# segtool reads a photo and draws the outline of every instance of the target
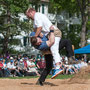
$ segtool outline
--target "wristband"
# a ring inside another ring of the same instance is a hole
[[[54,32],[54,30],[50,30],[50,32]]]

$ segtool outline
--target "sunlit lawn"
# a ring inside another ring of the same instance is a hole
[[[27,79],[34,78],[38,78],[38,76],[27,76],[25,77],[0,77],[0,79]],[[72,77],[74,75],[59,75],[55,78],[58,79],[67,79]],[[48,77],[48,79],[51,78],[51,75],[48,75],[47,79]]]

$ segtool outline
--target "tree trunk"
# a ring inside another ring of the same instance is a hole
[[[8,38],[6,36],[3,41],[3,47],[2,54],[6,56],[6,54],[8,51]]]
[[[87,19],[85,15],[82,15],[82,22],[81,35],[81,47],[84,47],[86,44],[86,27]]]
[[[86,26],[88,19],[88,15],[86,14],[87,10],[87,8],[88,4],[90,3],[85,0],[76,0],[78,4],[78,5],[80,8],[81,15],[82,19],[82,23],[81,34],[81,47],[84,47],[86,44],[87,39],[86,38]]]
[[[8,45],[10,33],[10,28],[11,27],[7,28],[6,34],[4,36],[3,46],[3,50],[2,52],[6,57],[6,55],[8,51]],[[7,13],[8,17],[6,17],[5,24],[6,24],[10,25],[11,21],[10,18],[11,20],[10,16],[11,14],[9,10],[7,10]]]

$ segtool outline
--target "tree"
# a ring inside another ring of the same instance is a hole
[[[80,35],[81,39],[80,38],[81,43],[80,41],[81,47],[84,47],[86,43],[86,36],[88,29],[87,31],[86,27],[88,20],[88,18],[90,10],[89,4],[90,6],[90,0],[52,0],[52,1],[54,4],[54,6],[52,7],[57,8],[58,13],[59,12],[62,10],[64,10],[68,12],[73,15],[73,14],[77,13],[78,16],[80,13],[81,17],[81,23],[82,21],[81,26],[81,35],[80,33],[81,37]],[[55,12],[55,9],[54,10]]]
[[[1,12],[0,17],[0,33],[2,33],[3,37],[3,46],[2,44],[3,48],[2,53],[5,54],[7,53],[9,44],[10,44],[11,40],[11,38],[12,40],[14,36],[19,35],[20,35],[20,33],[22,29],[21,24],[23,23],[20,22],[18,14],[20,13],[24,13],[28,7],[29,5],[29,0],[0,0],[0,14]],[[26,30],[24,26],[22,27]]]
[[[84,47],[86,44],[86,31],[87,31],[86,27],[88,20],[89,12],[90,6],[89,8],[90,2],[90,0],[76,0],[80,9],[82,21],[82,25],[81,34],[81,47]]]
[[[62,16],[64,17],[63,21],[62,21],[56,25],[59,27],[57,28],[61,29],[61,30],[63,34],[62,33],[62,38],[65,38],[71,40],[73,45],[75,45],[75,48],[78,48],[79,47],[80,37],[78,36],[80,36],[79,32],[80,33],[81,26],[76,24],[72,25],[74,24],[70,24],[70,19],[75,13],[76,12],[74,8],[77,8],[73,2],[69,3],[68,2],[71,0],[67,0],[67,2],[65,0],[61,0],[57,1],[58,0],[53,0],[52,3],[51,5],[50,3],[50,7],[49,10],[51,13],[55,13],[55,15],[57,11],[57,15],[56,16],[60,15],[62,12],[65,12],[67,16]],[[68,18],[65,18],[66,17]],[[67,21],[69,22],[66,22]]]

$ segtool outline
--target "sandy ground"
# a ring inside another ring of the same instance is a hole
[[[44,86],[40,86],[36,85],[35,84],[38,78],[35,78],[31,79],[0,79],[0,90],[90,90],[90,79],[83,83],[70,83],[72,84],[68,83],[68,79],[60,80],[62,79],[46,79],[46,83],[45,81]]]

